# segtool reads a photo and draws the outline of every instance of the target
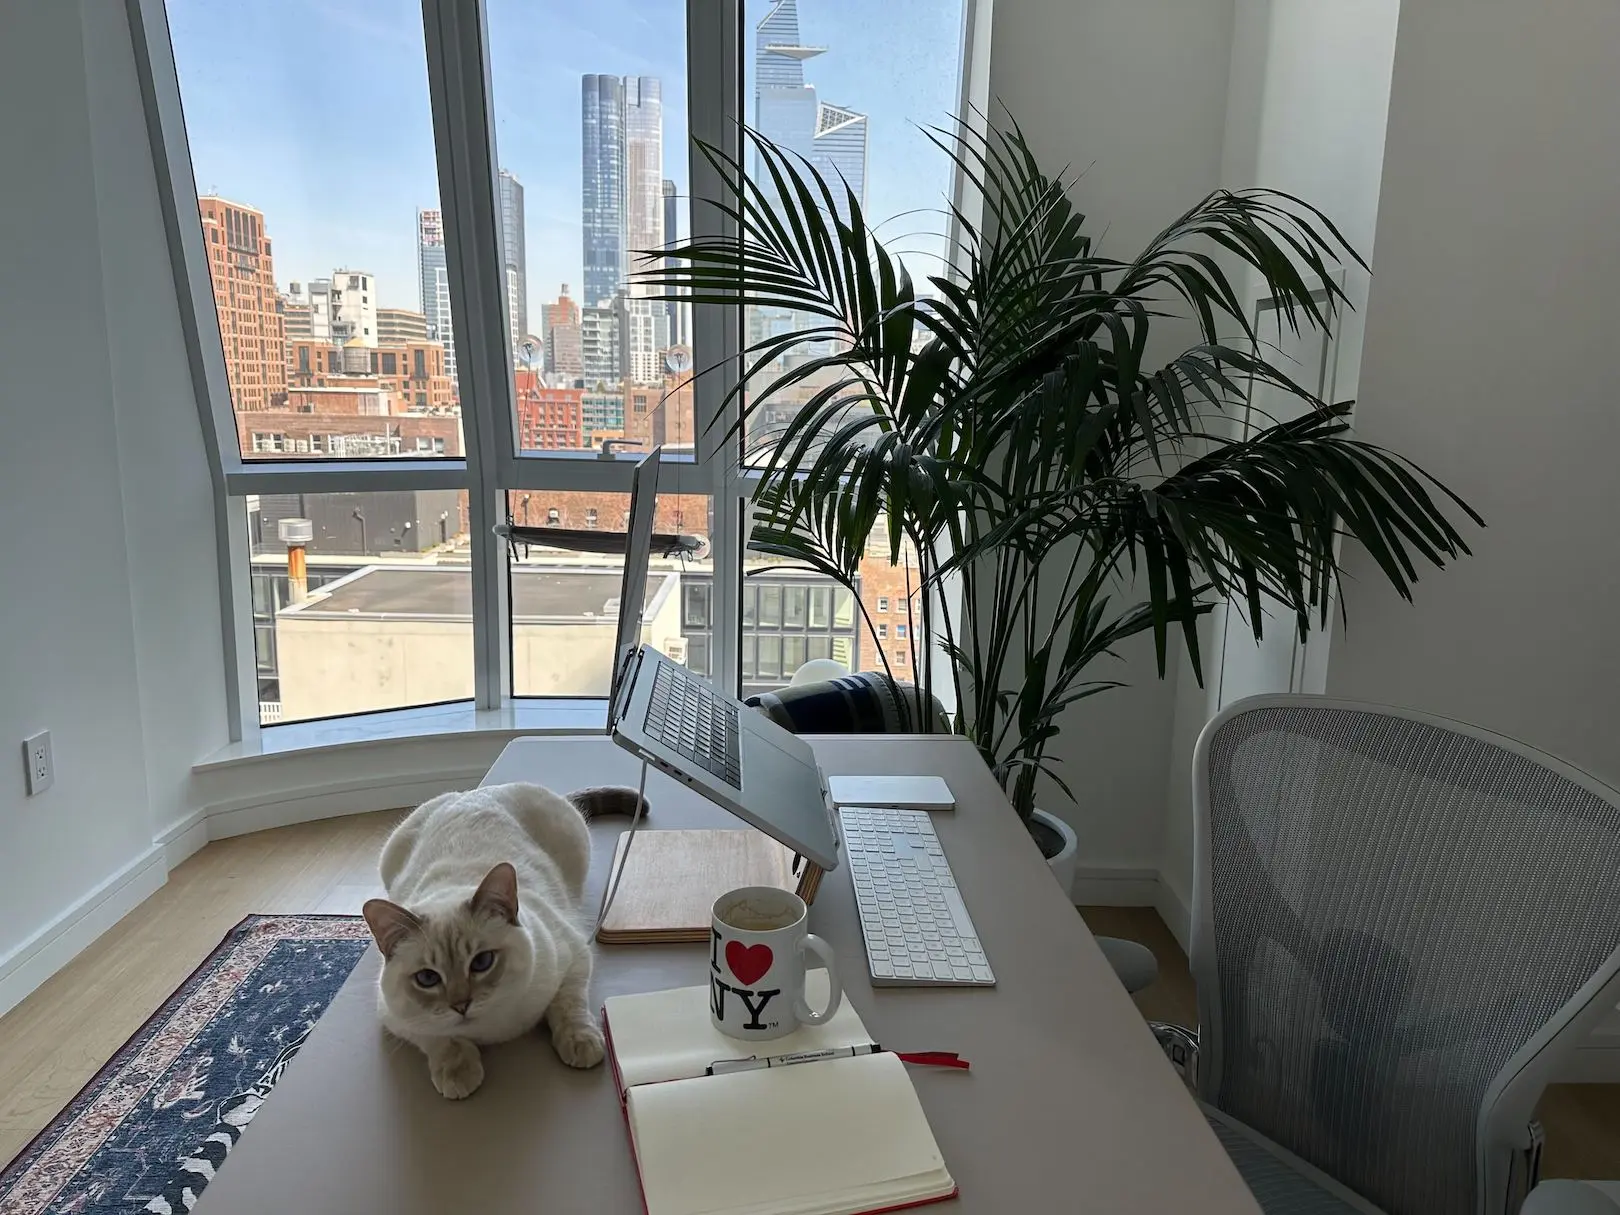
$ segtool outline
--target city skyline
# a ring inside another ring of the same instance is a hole
[[[215,0],[169,0],[168,8],[199,194],[214,194],[262,212],[275,239],[278,288],[327,276],[337,267],[357,267],[375,275],[381,308],[421,308],[417,212],[437,210],[438,193],[419,6],[408,0],[297,0],[251,5]],[[613,0],[582,7],[557,0],[489,0],[490,46],[499,164],[522,182],[525,191],[523,303],[531,321],[566,281],[583,301],[580,81],[592,72],[658,77],[663,91],[662,177],[676,184],[684,236],[688,172],[684,4]],[[815,61],[815,83],[824,101],[869,116],[867,202],[874,218],[944,204],[949,168],[915,125],[946,122],[956,102],[961,0],[892,0],[876,13],[854,0],[799,0],[803,42],[831,47]],[[928,273],[943,245],[941,217],[908,214],[879,231],[901,250],[931,254],[913,265],[913,273]],[[558,33],[538,55],[531,36],[536,22]],[[750,24],[755,26],[768,7],[749,3]],[[297,87],[311,77],[327,82],[320,91]]]

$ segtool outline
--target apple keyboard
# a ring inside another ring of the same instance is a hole
[[[942,986],[992,986],[996,981],[927,811],[843,806],[838,811],[873,984],[877,986],[927,985]]]

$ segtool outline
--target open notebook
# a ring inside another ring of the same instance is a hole
[[[897,1055],[883,1051],[776,1068],[707,1075],[711,1063],[751,1055],[781,1055],[834,1047],[871,1047],[870,1036],[846,998],[833,1020],[765,1043],[746,1044],[722,1035],[709,1022],[707,986],[609,998],[604,1005],[610,1056],[622,1100],[648,1215],[857,1215],[919,1205],[952,1197],[956,1191],[903,1063]],[[826,972],[816,969],[807,975],[808,1001],[819,1008],[826,996]]]

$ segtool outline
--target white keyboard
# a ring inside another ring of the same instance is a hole
[[[917,985],[992,986],[996,981],[930,819],[926,811],[845,806],[839,809],[845,848],[863,931],[872,982],[877,986]]]

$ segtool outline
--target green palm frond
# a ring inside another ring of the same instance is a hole
[[[1095,671],[1127,638],[1152,632],[1161,676],[1176,628],[1201,679],[1196,620],[1222,598],[1240,606],[1258,638],[1268,603],[1291,615],[1300,633],[1327,617],[1341,571],[1339,541],[1359,541],[1397,592],[1410,598],[1422,567],[1440,568],[1469,551],[1454,516],[1482,524],[1472,508],[1409,461],[1351,436],[1348,404],[1322,401],[1268,356],[1237,283],[1259,282],[1288,331],[1331,330],[1348,301],[1334,275],[1339,266],[1364,263],[1325,214],[1299,198],[1272,190],[1215,191],[1186,210],[1128,260],[1100,256],[1063,175],[1044,172],[1016,123],[981,135],[966,123],[926,131],[985,202],[982,226],[956,211],[955,271],[919,282],[868,228],[859,199],[842,182],[828,183],[801,157],[744,128],[743,143],[760,170],[707,144],[699,148],[731,190],[719,209],[734,231],[675,244],[635,280],[661,299],[791,311],[796,324],[741,351],[730,441],[769,439],[758,460],[753,547],[820,572],[852,590],[867,552],[915,553],[919,583],[958,697],[957,730],[971,737],[1027,817],[1038,773],[1060,782],[1047,749],[1068,707],[1117,685]],[[1293,401],[1302,415],[1233,439],[1256,386]],[[1149,362],[1149,337],[1162,317],[1193,323],[1198,341],[1156,365]],[[782,400],[796,403],[785,424],[762,429],[760,411]]]

